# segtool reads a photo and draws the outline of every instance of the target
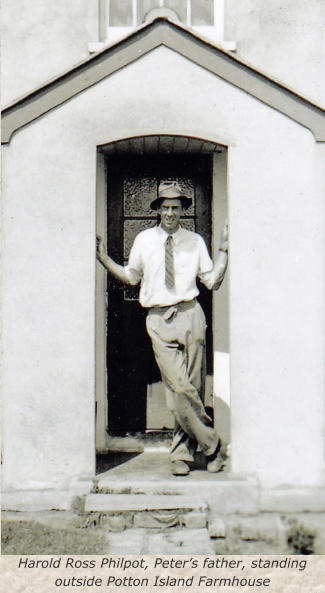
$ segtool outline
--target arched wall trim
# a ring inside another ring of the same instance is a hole
[[[125,67],[159,46],[166,46],[195,63],[251,95],[312,131],[316,141],[325,142],[325,110],[316,105],[260,72],[234,56],[209,42],[180,25],[159,16],[151,23],[145,25],[125,38],[101,51],[49,82],[13,103],[3,110],[2,121],[2,144],[8,144],[14,132],[120,69]]]
[[[97,150],[107,155],[124,154],[175,154],[180,153],[207,154],[220,153],[227,149],[227,145],[216,141],[195,136],[176,134],[165,134],[147,134],[121,138],[98,146]]]

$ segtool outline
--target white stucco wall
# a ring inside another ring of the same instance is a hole
[[[325,79],[324,75],[325,53],[325,3],[321,0],[274,0],[267,2],[260,0],[225,0],[225,38],[236,40],[237,47],[236,55],[302,94],[320,105],[325,106]]]
[[[247,129],[247,138],[250,148],[245,155],[237,145],[229,150],[229,183],[232,256],[231,254],[231,364],[232,422],[234,471],[256,471],[262,475],[265,486],[279,481],[285,484],[317,482],[318,472],[324,462],[324,180],[324,168],[320,163],[325,146],[301,142],[297,145],[289,129],[283,134],[275,129],[266,134],[265,151],[258,149]],[[257,442],[261,442],[262,452],[256,449]],[[255,180],[250,176],[255,165]],[[232,174],[240,169],[241,175]],[[273,145],[274,154],[269,153]],[[246,423],[250,425],[248,433]]]
[[[88,48],[88,42],[98,40],[98,0],[74,0],[70,2],[62,0],[10,0],[2,3],[1,11],[2,31],[1,44],[2,48],[1,67],[2,87],[2,106],[26,93],[73,66],[85,58],[89,57]]]
[[[3,215],[5,248],[3,257],[4,331],[3,381],[4,457],[3,489],[34,489],[45,485],[65,489],[74,477],[88,477],[94,470],[94,345],[96,146],[122,137],[155,133],[195,135],[229,145],[228,182],[231,239],[230,292],[232,441],[233,471],[257,474],[263,486],[320,484],[324,465],[324,309],[324,171],[320,169],[325,147],[316,143],[311,133],[296,123],[166,48],[160,48],[96,85],[16,133],[4,151]]]

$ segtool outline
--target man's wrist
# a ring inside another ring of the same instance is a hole
[[[98,252],[97,254],[97,258],[100,263],[106,268],[107,268],[108,258],[108,256],[104,253]]]

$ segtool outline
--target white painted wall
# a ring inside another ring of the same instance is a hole
[[[324,75],[325,53],[325,4],[323,0],[273,0],[269,2],[262,0],[225,0],[225,38],[236,40],[237,46],[236,55],[271,76],[282,82],[320,105],[325,106],[325,79]]]
[[[1,43],[2,49],[1,63],[2,91],[2,104],[5,105],[68,69],[89,56],[88,49],[88,41],[95,41],[98,37],[98,0],[74,0],[70,2],[63,0],[10,0],[2,3],[1,9],[2,35]]]
[[[231,387],[232,401],[233,471],[258,472],[265,485],[318,482],[319,470],[324,461],[324,321],[324,168],[319,165],[324,145],[309,145],[308,138],[296,144],[289,128],[284,134],[275,129],[265,135],[265,151],[252,142],[253,138],[248,129],[246,140],[250,147],[246,154],[237,145],[229,150],[231,242]],[[255,182],[250,176],[255,167]],[[257,450],[257,442],[261,442],[261,451]],[[241,175],[234,175],[236,169],[241,171]]]
[[[160,48],[94,86],[16,133],[4,153],[5,174],[3,188],[4,244],[3,265],[4,368],[3,387],[4,454],[3,489],[72,488],[73,479],[90,476],[94,470],[94,389],[96,145],[127,136],[164,133],[194,135],[229,145],[228,172],[229,214],[231,234],[230,296],[231,318],[231,376],[233,471],[257,474],[263,485],[311,485],[320,483],[324,464],[324,269],[324,171],[321,167],[325,146],[316,144],[311,132],[166,48]]]

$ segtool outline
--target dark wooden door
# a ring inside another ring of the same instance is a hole
[[[166,155],[148,156],[129,155],[124,157],[111,157],[107,158],[108,216],[108,253],[119,263],[125,266],[135,236],[142,230],[157,225],[157,216],[150,209],[150,203],[157,195],[157,187],[160,182],[175,179],[193,199],[193,206],[187,211],[181,225],[203,235],[210,251],[211,243],[211,156],[195,155]],[[141,432],[147,428],[146,423],[147,386],[160,381],[160,374],[153,355],[150,341],[145,328],[146,310],[140,306],[138,299],[139,287],[124,286],[109,276],[108,281],[107,379],[108,407],[108,433],[121,436],[129,432]],[[200,284],[200,301],[206,313],[208,325],[207,340],[207,351],[208,373],[212,371],[211,294]],[[157,429],[164,427],[156,425]]]

